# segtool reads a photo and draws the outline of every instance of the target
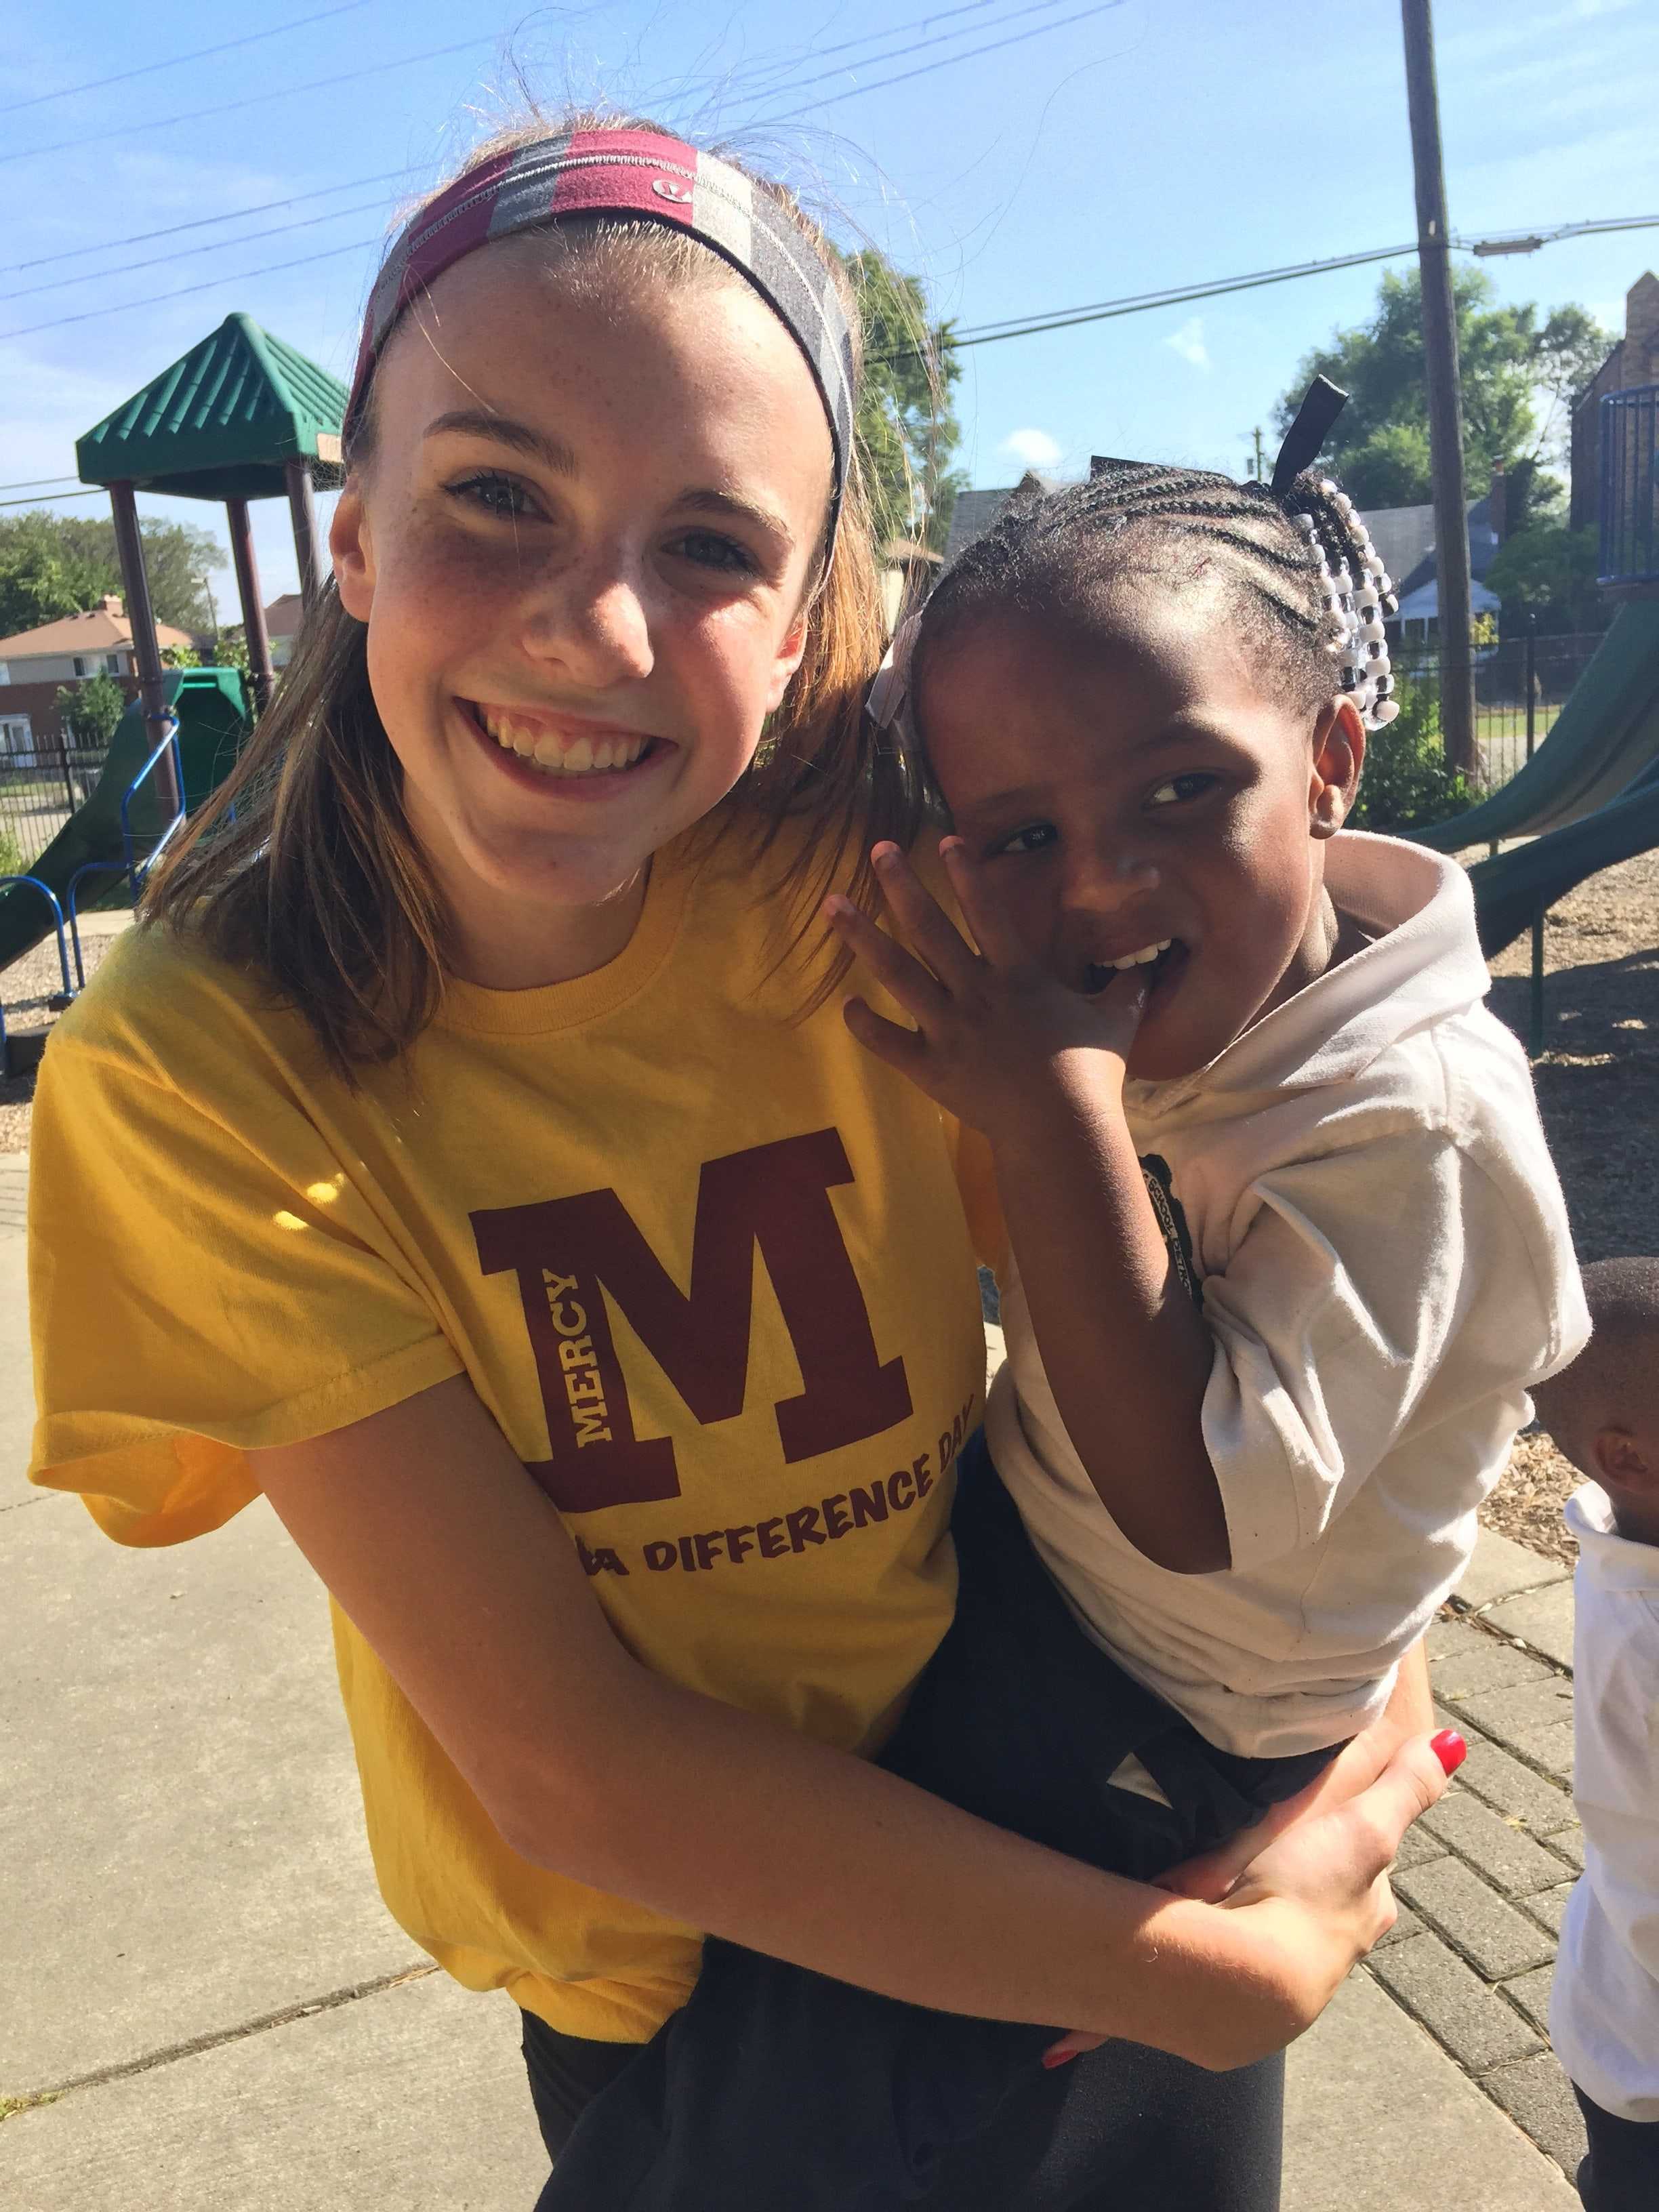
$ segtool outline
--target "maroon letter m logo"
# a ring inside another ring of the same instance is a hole
[[[612,1188],[471,1215],[483,1271],[515,1273],[546,1411],[550,1457],[530,1468],[560,1510],[573,1512],[678,1497],[679,1486],[672,1438],[637,1439],[601,1288],[609,1293],[701,1425],[726,1420],[743,1412],[750,1350],[754,1250],[757,1244],[793,1342],[804,1389],[775,1407],[784,1461],[793,1463],[882,1432],[908,1418],[913,1409],[902,1358],[879,1363],[865,1304],[828,1192],[854,1179],[839,1133],[828,1128],[704,1163],[700,1176],[689,1295],[678,1290]]]

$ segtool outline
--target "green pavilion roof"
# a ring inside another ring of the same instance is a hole
[[[296,455],[329,470],[338,468],[346,389],[327,372],[242,313],[233,313],[213,332],[77,441],[76,458],[81,481],[100,486],[126,479],[143,489],[214,501],[277,496],[286,489],[282,465]]]

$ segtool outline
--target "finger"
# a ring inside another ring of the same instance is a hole
[[[1181,1863],[1157,1879],[1154,1886],[1179,1895],[1210,1903],[1222,1902],[1255,1858],[1301,1816],[1327,1785],[1327,1775],[1322,1774],[1290,1798],[1272,1808],[1263,1818],[1215,1849]]]
[[[1145,1014],[1151,993],[1151,983],[1145,966],[1118,972],[1106,987],[1092,1000],[1101,1018],[1103,1044],[1127,1058]]]
[[[1352,1799],[1334,1818],[1352,1816],[1361,1823],[1378,1856],[1379,1871],[1393,1863],[1408,1826],[1437,1802],[1448,1787],[1450,1771],[1461,1762],[1462,1738],[1452,1738],[1452,1746],[1441,1754],[1442,1738],[1415,1737],[1403,1742],[1375,1782]]]
[[[939,850],[964,917],[982,956],[999,968],[1014,968],[1029,963],[1030,955],[1008,918],[1006,908],[987,871],[975,861],[961,837],[942,839]]]
[[[1097,2049],[1109,2039],[1104,2035],[1082,2032],[1073,2032],[1057,2041],[1044,2052],[1042,2061],[1044,2066],[1051,2069],[1065,2063],[1080,2053]]]
[[[896,844],[883,843],[872,848],[872,859],[886,905],[909,943],[946,989],[959,996],[974,989],[977,962],[975,951],[922,884]]]
[[[842,1010],[845,1024],[862,1047],[914,1081],[921,1082],[921,1072],[927,1060],[927,1042],[920,1032],[893,1023],[875,1013],[862,999],[854,997],[845,1001]]]
[[[849,901],[837,894],[825,898],[823,908],[826,920],[852,950],[859,961],[918,1023],[940,1020],[949,1010],[949,998],[935,975]]]

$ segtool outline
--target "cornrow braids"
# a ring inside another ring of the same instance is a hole
[[[1037,617],[1089,610],[1109,582],[1150,557],[1178,562],[1192,576],[1218,574],[1239,613],[1251,646],[1279,663],[1284,686],[1298,708],[1315,708],[1335,696],[1350,696],[1369,728],[1381,727],[1397,714],[1382,624],[1395,606],[1390,583],[1357,509],[1333,478],[1306,470],[1276,487],[1162,464],[1097,458],[1086,482],[1051,492],[1028,476],[990,530],[966,550],[941,580],[906,646],[926,654],[970,614],[994,604]],[[887,720],[909,688],[908,669],[884,692]]]

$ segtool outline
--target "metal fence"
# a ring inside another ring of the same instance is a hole
[[[1509,639],[1475,652],[1476,739],[1480,787],[1489,792],[1506,783],[1524,763],[1528,752],[1528,694],[1532,744],[1541,743],[1583,669],[1602,640],[1597,633]],[[1437,696],[1439,683],[1437,647],[1414,644],[1393,649],[1391,659],[1410,695],[1426,690]]]
[[[1601,402],[1600,427],[1601,459],[1599,576],[1603,585],[1659,581],[1659,386],[1645,386],[1606,395]]]
[[[26,871],[89,795],[107,759],[107,747],[86,748],[63,744],[56,738],[41,736],[21,749],[0,751],[0,873]]]

